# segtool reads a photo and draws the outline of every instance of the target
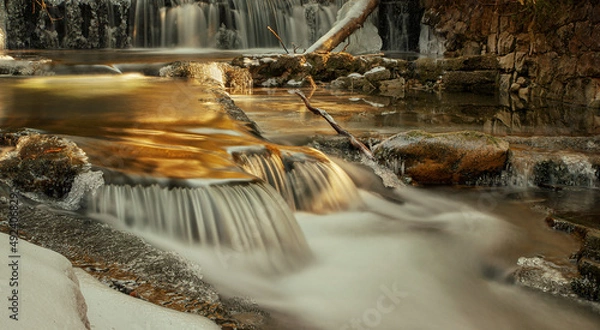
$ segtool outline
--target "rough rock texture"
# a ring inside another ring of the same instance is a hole
[[[593,219],[589,219],[580,215],[570,215],[566,214],[560,216],[554,215],[550,215],[546,220],[549,226],[554,229],[563,231],[578,236],[582,241],[582,245],[580,250],[574,255],[577,265],[579,276],[573,279],[571,286],[572,290],[581,297],[594,301],[600,301],[600,227],[597,214],[592,216]]]
[[[16,143],[16,147],[13,151],[5,152],[0,159],[0,179],[6,182],[20,191],[44,195],[53,199],[62,199],[70,192],[77,175],[90,170],[91,166],[87,161],[87,157],[81,149],[71,141],[53,136],[47,136],[34,133],[20,137]],[[10,143],[10,139],[14,137],[14,133],[10,133],[6,140]]]
[[[444,39],[445,56],[456,56],[472,54],[478,50],[483,54],[494,54],[499,56],[501,77],[505,82],[500,89],[507,93],[511,92],[524,99],[535,97],[541,97],[593,107],[600,107],[600,70],[598,66],[600,59],[600,2],[593,0],[571,1],[566,0],[550,1],[539,1],[535,4],[521,5],[518,1],[502,0],[488,3],[476,0],[456,1],[428,0],[424,2],[425,12],[422,22],[430,27],[436,38]]]
[[[419,184],[461,184],[471,182],[484,175],[498,173],[504,169],[507,160],[509,144],[503,140],[486,135],[482,133],[469,131],[448,133],[432,134],[420,131],[405,132],[393,136],[374,147],[374,154],[380,163],[384,163],[396,169],[397,174],[407,176]]]

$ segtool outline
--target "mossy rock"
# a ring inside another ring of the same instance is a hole
[[[508,158],[509,148],[508,142],[479,132],[469,131],[436,134],[420,131],[411,131],[392,136],[374,148],[374,154],[379,162],[397,169],[397,174],[410,177],[413,181],[419,184],[465,184],[472,183],[483,176],[498,175],[504,169]]]

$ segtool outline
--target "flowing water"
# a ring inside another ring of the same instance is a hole
[[[378,179],[362,167],[331,160],[313,149],[278,144],[257,138],[244,123],[231,120],[207,88],[192,81],[149,77],[134,72],[115,75],[74,75],[26,78],[0,77],[0,121],[2,128],[29,128],[66,137],[76,142],[90,156],[90,162],[104,173],[106,183],[87,204],[84,214],[135,234],[164,249],[174,251],[201,265],[206,279],[223,294],[249,297],[276,316],[272,328],[307,329],[597,329],[600,318],[588,305],[520,287],[507,280],[519,257],[543,256],[559,264],[578,248],[578,242],[568,235],[548,230],[543,221],[546,214],[530,208],[538,199],[553,200],[528,183],[496,187],[366,189]],[[320,90],[313,95],[313,104],[330,112],[340,124],[356,134],[388,135],[414,127],[434,132],[471,129],[504,135],[577,135],[583,137],[598,133],[593,110],[571,109],[557,121],[545,110],[512,111],[496,98],[465,96],[455,99],[422,94],[382,97]],[[327,125],[305,110],[300,100],[281,89],[257,89],[246,95],[231,95],[270,140],[288,144],[304,142],[314,133],[333,134]],[[596,208],[599,200],[593,186],[581,186],[582,196],[590,196],[587,208]]]

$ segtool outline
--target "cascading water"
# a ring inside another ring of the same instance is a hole
[[[60,0],[44,0],[45,7],[36,1],[7,0],[6,4],[7,18],[7,46],[12,49],[27,48],[115,48],[142,47],[155,48],[166,47],[238,49],[279,47],[278,41],[266,27],[271,26],[281,37],[289,48],[297,47],[306,48],[333,25],[338,7],[337,2],[329,2],[294,0],[273,0],[257,1],[235,0],[179,0],[175,1],[155,0],[78,0],[74,1]]]
[[[423,10],[421,8],[419,1],[411,0],[385,0],[380,2],[379,9],[379,28],[383,41],[383,49],[394,51],[408,52],[417,50],[419,45],[419,40],[420,22]]]
[[[307,47],[333,25],[337,8],[335,4],[323,4],[298,0],[272,1],[247,1],[243,0],[223,1],[200,1],[188,0],[176,1],[170,4],[163,1],[147,0],[138,0],[135,5],[133,28],[133,46],[138,47],[200,47],[230,49],[238,49],[279,47],[277,40],[266,27],[271,26],[284,41],[287,47],[292,47],[292,43],[299,47]]]
[[[232,153],[234,158],[246,171],[257,176],[275,188],[278,192],[288,203],[292,210],[297,210],[321,213],[327,213],[346,210],[362,205],[354,184],[345,172],[322,154],[316,151],[311,154],[305,152],[268,149],[258,151],[246,150]]]
[[[253,254],[267,259],[266,269],[288,270],[303,264],[309,259],[310,253],[304,237],[292,214],[280,197],[271,187],[259,182],[243,182],[187,187],[162,187],[157,184],[148,186],[136,185],[103,185],[90,200],[87,209],[90,214],[115,217],[118,227],[138,233],[167,237],[189,247],[198,246],[210,247],[220,252],[231,251],[242,254]]]
[[[6,29],[7,15],[4,1],[0,1],[0,50],[5,49],[6,45]]]

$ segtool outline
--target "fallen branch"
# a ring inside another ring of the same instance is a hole
[[[324,118],[337,133],[344,136],[348,137],[350,142],[354,147],[358,149],[366,156],[371,160],[374,160],[373,154],[369,148],[353,136],[351,133],[344,129],[338,124],[335,121],[327,112],[321,109],[312,106],[309,101],[306,97],[300,90],[295,90],[290,92],[295,94],[299,96],[303,101],[307,109],[313,113],[319,115]]]
[[[288,55],[289,53],[289,52],[284,43],[277,33],[269,26],[267,26],[267,29],[277,38],[280,43],[282,47],[286,52]]]
[[[314,52],[321,53],[327,53],[333,50],[338,45],[345,40],[356,30],[362,27],[363,24],[367,18],[379,5],[379,0],[353,0],[345,3],[344,5],[347,9],[345,17],[339,19],[330,30],[306,50],[305,53],[310,53]]]

